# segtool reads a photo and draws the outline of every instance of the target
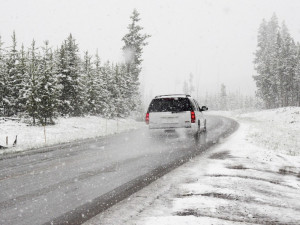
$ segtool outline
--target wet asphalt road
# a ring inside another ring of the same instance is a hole
[[[207,121],[208,131],[197,137],[176,132],[172,133],[159,132],[150,135],[147,128],[137,130],[108,137],[62,145],[54,148],[43,149],[27,154],[0,157],[0,224],[25,224],[80,224],[145,186],[166,173],[187,161],[192,157],[207,149],[223,137],[233,132],[238,126],[235,121],[222,117],[208,116]]]

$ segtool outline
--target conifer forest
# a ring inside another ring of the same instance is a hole
[[[265,109],[291,106],[300,106],[300,43],[295,41],[292,37],[285,23],[279,24],[277,16],[274,13],[272,17],[269,21],[263,20],[259,28],[257,40],[257,49],[255,53],[255,59],[254,61],[257,74],[253,76],[255,80],[257,88],[257,95],[263,100]]]
[[[63,41],[61,45],[55,48],[51,47],[49,41],[44,41],[44,46],[36,46],[35,40],[33,40],[31,46],[25,47],[17,38],[16,32],[12,32],[11,43],[2,43],[0,38],[0,116],[5,117],[17,116],[30,118],[32,124],[40,124],[45,125],[54,123],[54,118],[58,116],[69,116],[100,115],[106,118],[123,117],[127,116],[132,112],[139,112],[140,108],[139,77],[141,69],[143,47],[147,45],[146,39],[151,36],[142,33],[142,28],[138,23],[140,19],[138,11],[134,10],[130,18],[130,23],[128,26],[128,32],[122,39],[124,45],[122,49],[124,54],[125,60],[121,63],[116,63],[108,61],[104,62],[101,60],[97,52],[93,55],[87,51],[82,55],[75,37],[71,34]]]

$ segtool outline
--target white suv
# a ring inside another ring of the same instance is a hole
[[[178,94],[172,95],[164,95],[156,96],[151,102],[149,106],[148,110],[146,114],[146,123],[149,124],[149,129],[155,129],[174,130],[179,128],[183,128],[196,133],[202,131],[206,131],[206,120],[203,115],[202,111],[209,110],[206,106],[199,107],[197,101],[193,99],[190,95]]]

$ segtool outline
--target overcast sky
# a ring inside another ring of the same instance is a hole
[[[37,45],[42,45],[44,40],[49,40],[51,45],[55,47],[59,46],[69,33],[73,34],[82,52],[86,50],[93,54],[98,50],[103,61],[108,60],[119,62],[123,60],[121,49],[123,44],[121,39],[127,31],[127,26],[130,22],[129,17],[135,7],[141,13],[141,24],[146,32],[153,36],[148,40],[149,44],[144,50],[143,70],[141,79],[145,88],[146,95],[153,95],[171,93],[182,93],[183,81],[188,78],[190,73],[194,74],[195,86],[199,88],[198,94],[218,92],[222,82],[226,85],[228,90],[254,95],[255,85],[251,76],[255,73],[253,66],[253,54],[256,48],[257,30],[263,18],[269,19],[275,11],[280,21],[285,21],[294,39],[300,42],[300,1],[294,0],[184,0],[45,0],[0,0],[0,34],[6,46],[10,46],[12,33],[15,29],[19,47],[23,42],[28,48],[33,38],[37,41]]]

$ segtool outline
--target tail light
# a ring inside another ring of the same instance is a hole
[[[146,124],[149,124],[149,113],[146,113],[146,117],[145,120]]]
[[[193,111],[191,111],[191,123],[195,123],[196,117],[195,116],[195,112]]]

